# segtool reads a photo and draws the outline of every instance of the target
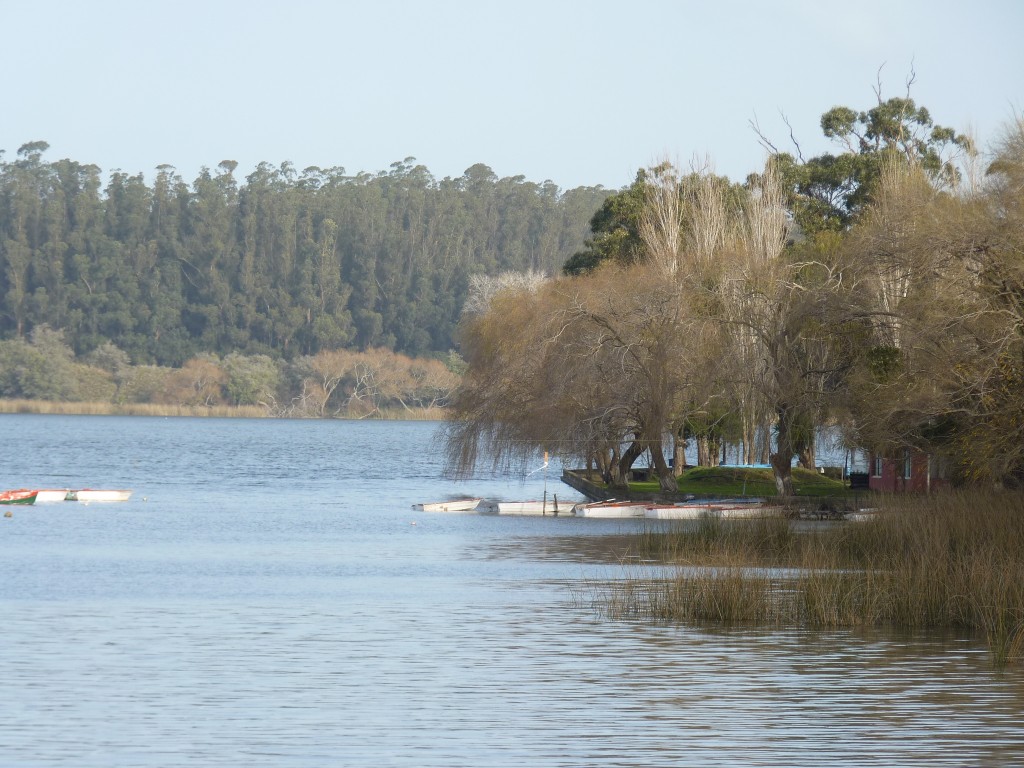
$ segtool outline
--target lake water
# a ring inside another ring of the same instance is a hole
[[[992,670],[986,648],[975,638],[788,631],[717,631],[606,620],[587,604],[592,584],[621,577],[622,541],[640,522],[413,512],[410,505],[462,493],[500,498],[578,497],[551,473],[511,478],[487,475],[459,484],[444,479],[433,423],[181,419],[1,415],[0,487],[126,487],[136,491],[127,503],[62,503],[15,509],[0,522],[0,763],[2,767],[234,766],[304,768],[323,766],[829,766],[1007,766],[1024,764],[1024,672]]]

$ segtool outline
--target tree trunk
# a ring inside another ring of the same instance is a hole
[[[717,467],[720,463],[720,451],[722,443],[721,437],[717,436],[710,436],[708,439],[708,457],[709,461],[708,466]]]
[[[719,465],[720,459],[721,439],[717,437],[705,436],[696,437],[698,466],[714,467]]]
[[[753,463],[764,464],[768,464],[771,459],[771,425],[766,423],[762,427],[759,431],[757,441],[758,445],[757,450],[757,460]]]
[[[813,425],[808,426],[803,419],[800,422],[800,428],[794,436],[793,443],[798,459],[800,465],[805,469],[814,470],[816,465],[815,438],[816,430]]]
[[[617,485],[618,471],[618,457],[615,450],[603,449],[595,453],[595,457],[597,468],[603,482],[610,486]]]
[[[756,463],[755,456],[755,451],[756,427],[753,419],[745,415],[743,421],[743,455],[743,463],[748,465]]]
[[[787,499],[794,495],[792,476],[792,458],[795,452],[790,421],[791,416],[788,406],[782,405],[777,408],[778,417],[777,434],[777,452],[770,457],[776,484],[777,492],[780,498]]]
[[[678,489],[676,478],[664,457],[661,436],[649,441],[649,448],[654,466],[658,476],[660,491],[674,494]]]
[[[816,451],[813,443],[802,446],[799,452],[799,463],[803,468],[813,470],[816,468]]]
[[[628,489],[629,476],[633,463],[643,454],[645,447],[641,440],[634,440],[622,455],[618,463],[618,476],[616,486]]]
[[[677,478],[681,476],[685,467],[685,452],[687,443],[686,439],[682,436],[682,431],[680,428],[674,436],[673,445],[673,475]]]

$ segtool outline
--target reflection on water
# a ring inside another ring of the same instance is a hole
[[[59,474],[136,488],[138,498],[124,505],[66,505],[17,511],[0,525],[2,640],[0,644],[0,765],[5,766],[538,766],[937,766],[1024,764],[1024,684],[1020,670],[993,672],[984,645],[968,638],[852,632],[718,631],[605,620],[572,597],[579,585],[620,577],[633,522],[414,514],[409,505],[453,491],[425,457],[432,425],[255,422],[246,423],[22,417],[7,428],[29,428],[24,446],[3,456],[6,476],[33,484]],[[501,478],[481,477],[456,492],[537,496],[535,487],[514,487]]]
[[[476,555],[489,559],[498,560],[516,559],[529,560],[542,560],[567,563],[618,564],[636,559],[635,533],[619,532],[587,536],[554,534],[545,536],[513,536],[489,543],[486,549]],[[589,525],[592,521],[584,521],[580,525]]]

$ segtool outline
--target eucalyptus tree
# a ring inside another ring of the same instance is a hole
[[[822,231],[845,231],[866,204],[886,165],[896,156],[920,168],[937,188],[954,189],[961,180],[960,161],[976,154],[975,144],[969,136],[935,123],[928,109],[910,98],[915,75],[912,71],[906,81],[905,95],[883,99],[880,79],[874,88],[876,104],[868,109],[858,110],[845,106],[836,106],[821,115],[820,125],[823,135],[836,143],[843,151],[805,158],[795,137],[793,152],[783,152],[754,125],[764,146],[770,151],[788,192],[788,205],[800,230],[811,237]]]
[[[565,275],[583,275],[591,272],[604,262],[611,261],[625,266],[644,260],[644,246],[639,230],[639,219],[646,203],[648,171],[641,169],[632,184],[627,188],[606,198],[590,219],[591,237],[585,241],[585,248],[577,252],[563,264],[562,270]]]
[[[76,263],[80,279],[75,283],[81,302],[83,326],[76,330],[76,347],[85,350],[92,349],[111,339],[117,339],[129,353],[143,358],[152,330],[151,320],[154,308],[145,301],[161,289],[152,283],[159,274],[157,245],[151,229],[152,191],[145,183],[141,174],[132,176],[115,171],[110,177],[102,202],[98,196],[90,196],[90,207],[103,217],[102,232],[84,232],[84,238],[89,247],[84,249]]]
[[[181,365],[196,353],[198,344],[190,335],[182,320],[185,310],[185,267],[188,257],[182,237],[191,195],[188,186],[171,165],[160,165],[157,170],[152,189],[149,231],[151,244],[155,251],[155,266],[152,272],[144,276],[140,283],[141,298],[149,313],[142,327],[146,338],[129,351],[137,363],[157,363],[161,365]]]
[[[180,365],[201,351],[274,355],[289,359],[340,346],[364,349],[381,346],[415,355],[444,354],[453,347],[459,313],[473,275],[528,270],[552,273],[583,241],[586,219],[609,193],[598,188],[581,188],[564,193],[551,183],[535,184],[517,176],[500,179],[485,164],[472,165],[459,179],[436,180],[410,157],[382,173],[347,175],[342,168],[308,168],[299,175],[290,163],[260,165],[242,184],[236,179],[237,163],[228,160],[204,170],[188,185],[171,166],[159,166],[150,186],[142,177],[115,170],[103,189],[100,169],[68,160],[45,162],[46,142],[24,144],[15,161],[0,164],[0,337],[24,336],[40,321],[63,327],[73,348],[83,354],[105,342],[115,343],[137,362]]]
[[[345,307],[353,288],[341,282],[340,261],[337,245],[338,226],[331,217],[314,215],[311,228],[304,228],[305,237],[301,247],[308,249],[312,263],[311,273],[309,322],[311,339],[309,347],[319,349],[344,347],[349,343],[353,335],[351,315]]]
[[[267,163],[261,163],[246,179],[246,184],[239,192],[239,211],[242,253],[236,280],[242,297],[242,322],[253,344],[289,358],[302,351],[298,338],[307,315],[297,303],[301,271],[298,250],[298,236],[300,213],[300,200],[311,193],[307,190],[294,191],[294,169],[285,164],[276,168]]]
[[[188,255],[181,258],[187,305],[186,326],[206,349],[231,348],[232,331],[236,324],[235,306],[232,300],[232,278],[237,274],[240,257],[237,239],[238,186],[233,174],[237,164],[233,161],[222,161],[216,174],[204,167],[193,184],[193,196],[183,221],[184,229],[183,241]]]
[[[52,172],[48,164],[43,163],[42,154],[50,147],[45,141],[24,143],[18,150],[18,160],[3,167],[2,187],[4,207],[0,240],[0,262],[7,287],[3,297],[5,326],[19,339],[25,335],[31,318],[33,287],[31,281],[33,267],[37,264],[46,241],[44,204],[51,196]]]

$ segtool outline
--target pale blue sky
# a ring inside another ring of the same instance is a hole
[[[261,161],[375,172],[412,155],[438,178],[457,176],[474,163],[486,163],[500,176],[524,175],[531,181],[551,180],[563,189],[583,185],[626,186],[640,168],[666,157],[686,164],[695,156],[710,156],[718,172],[739,180],[762,164],[765,155],[748,123],[754,117],[781,147],[789,140],[780,111],[786,114],[808,156],[829,148],[818,126],[820,114],[836,104],[869,108],[880,65],[884,97],[902,95],[912,61],[918,77],[910,95],[930,109],[937,123],[974,131],[983,146],[1024,106],[1024,3],[1017,0],[864,0],[840,3],[811,0],[672,2],[665,0],[524,0],[502,3],[462,0],[336,0],[0,0],[0,67],[5,75],[0,144],[8,161],[26,141],[46,140],[50,161],[65,157],[152,178],[155,166],[168,162],[190,182],[202,166],[235,159],[241,179]]]

